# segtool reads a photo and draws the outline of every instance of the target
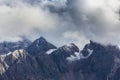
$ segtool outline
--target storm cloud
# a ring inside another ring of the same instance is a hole
[[[118,0],[0,0],[0,41],[6,40],[11,41],[20,40],[19,36],[23,35],[33,40],[34,39],[40,36],[44,36],[50,41],[59,46],[60,46],[67,43],[75,43],[81,48],[82,48],[84,44],[89,42],[89,40],[92,40],[98,42],[110,44],[119,45],[120,43],[120,35],[119,37],[120,31],[120,24],[119,15],[120,1]]]

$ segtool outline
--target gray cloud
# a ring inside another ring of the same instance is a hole
[[[119,26],[120,24],[119,17],[118,13],[120,5],[120,1],[118,0],[69,0],[25,0],[0,0],[0,41],[7,40],[17,40],[20,38],[16,36],[23,35],[25,35],[32,39],[36,39],[35,38],[40,36],[44,36],[50,41],[60,46],[66,43],[74,42],[75,43],[81,48],[82,48],[84,44],[89,42],[90,39],[98,42],[105,43],[117,44],[118,46],[120,43],[120,37],[118,36],[120,32],[120,28]]]

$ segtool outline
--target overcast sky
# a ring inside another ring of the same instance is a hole
[[[43,36],[49,41],[58,46],[69,43],[73,42],[81,48],[83,47],[83,45],[87,43],[91,40],[98,42],[117,45],[120,45],[120,23],[119,18],[120,20],[119,14],[118,14],[120,10],[120,0],[0,0],[0,41],[8,40],[9,41],[15,41],[20,39],[19,36],[26,36],[30,39],[33,40],[38,37]]]

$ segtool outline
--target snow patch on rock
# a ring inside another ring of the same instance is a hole
[[[46,54],[50,54],[56,50],[57,49],[51,49],[47,51]]]
[[[86,56],[83,56],[83,54],[79,52],[75,52],[74,55],[70,55],[70,57],[67,57],[68,62],[69,61],[73,61],[81,59],[87,59],[93,52],[93,50],[89,49],[86,50],[90,53]]]
[[[89,49],[86,50],[90,53],[86,56],[83,56],[82,52],[80,55],[81,60],[82,59],[86,59],[91,56],[91,55],[93,52],[93,50]]]
[[[70,57],[67,57],[68,62],[69,61],[73,61],[81,59],[80,58],[80,53],[79,52],[75,52],[74,55],[70,55]]]
[[[2,60],[3,62],[5,58],[11,54],[12,54],[12,52],[8,52],[10,53],[0,55],[1,62]]]

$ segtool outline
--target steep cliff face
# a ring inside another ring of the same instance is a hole
[[[28,46],[26,50],[28,50],[26,51],[32,55],[37,55],[43,53],[44,53],[49,50],[52,49],[56,49],[56,47],[50,43],[46,41],[47,40],[43,37],[39,37],[41,38],[35,40],[30,46]]]
[[[110,73],[112,66],[114,62],[114,55],[116,52],[117,51],[118,51],[116,47],[112,46],[105,46],[97,43],[91,42],[89,43],[91,44],[86,45],[82,52],[82,54],[86,54],[86,51],[88,51],[88,49],[92,50],[92,54],[86,59],[81,60],[81,64],[80,68],[81,66],[81,70],[83,74],[84,75],[88,75],[85,77],[87,78],[88,78],[88,79],[86,80],[90,80],[89,79],[89,77],[91,77],[94,78],[91,80],[107,80],[108,74]],[[88,74],[92,74],[91,76]],[[88,77],[86,77],[88,76],[90,76]]]
[[[32,77],[36,75],[32,74],[33,73],[36,71],[33,71],[37,69],[37,64],[35,59],[24,50],[22,48],[21,50],[17,50],[12,53],[3,57],[5,58],[0,62],[2,63],[6,63],[1,66],[6,66],[4,67],[0,67],[0,68],[5,70],[5,71],[1,73],[1,75],[0,79],[2,80],[6,79],[4,80],[25,80],[30,78],[31,80],[31,76]],[[28,75],[30,76],[27,76]]]
[[[119,75],[120,71],[120,50],[115,46],[106,46],[101,44],[95,43],[97,42],[90,41],[90,43],[85,45],[85,47],[80,51],[78,47],[74,44],[72,43],[69,45],[65,45],[59,48],[56,48],[55,46],[48,42],[43,38],[40,38],[35,41],[29,46],[28,46],[27,50],[22,49],[16,50],[10,53],[4,55],[0,55],[0,80],[118,80],[120,79]],[[49,51],[49,55],[48,53]]]

